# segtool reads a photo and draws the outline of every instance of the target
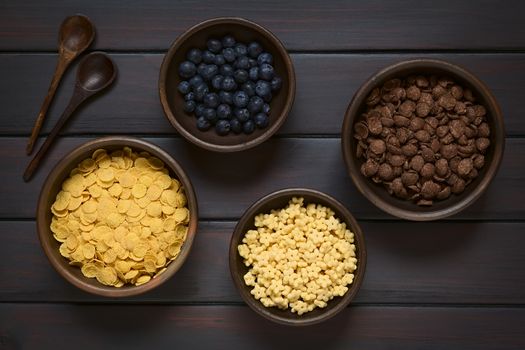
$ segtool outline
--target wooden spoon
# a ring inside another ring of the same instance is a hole
[[[88,17],[81,15],[75,15],[66,18],[61,25],[59,35],[59,59],[46,97],[42,105],[34,126],[26,148],[27,155],[30,155],[34,147],[34,144],[37,138],[45,118],[47,111],[54,96],[57,88],[65,71],[73,60],[81,53],[87,49],[93,41],[95,34],[95,29]]]
[[[115,79],[117,75],[117,68],[109,56],[101,52],[93,52],[83,58],[78,67],[75,88],[72,96],[68,105],[45,141],[24,172],[23,177],[26,182],[30,180],[34,172],[61,129],[79,105],[91,96],[107,88]]]

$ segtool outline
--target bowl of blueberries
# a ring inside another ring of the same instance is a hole
[[[284,122],[292,107],[295,95],[295,75],[292,62],[285,48],[276,36],[266,29],[255,23],[241,18],[223,17],[205,21],[191,28],[176,39],[165,56],[160,70],[159,90],[162,107],[167,118],[182,136],[196,145],[209,150],[221,152],[231,152],[244,150],[258,145],[273,135]]]

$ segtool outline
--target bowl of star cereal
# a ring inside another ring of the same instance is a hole
[[[198,213],[197,200],[190,180],[179,164],[158,146],[138,138],[117,136],[100,138],[81,145],[65,156],[49,174],[44,184],[39,198],[37,212],[37,226],[39,238],[44,251],[54,268],[68,281],[84,291],[107,297],[122,297],[142,294],[162,284],[177,272],[187,258],[197,229]]]
[[[232,279],[242,298],[256,313],[272,321],[285,325],[300,326],[315,324],[327,320],[346,308],[357,293],[363,280],[366,263],[366,249],[363,235],[357,222],[347,209],[335,199],[319,191],[302,188],[293,188],[276,191],[256,201],[243,215],[235,228],[230,241],[229,265]]]

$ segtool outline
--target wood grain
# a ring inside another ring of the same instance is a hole
[[[75,349],[112,348],[139,349],[176,347],[186,349],[234,348],[243,349],[288,349],[292,348],[369,349],[510,349],[522,349],[525,345],[523,334],[525,330],[525,309],[490,308],[382,307],[373,306],[349,308],[333,319],[317,326],[298,328],[283,327],[262,319],[246,307],[236,306],[120,306],[110,305],[96,306],[37,304],[30,305],[2,304],[0,308],[0,338],[7,349],[29,348],[54,349],[65,344],[74,345]]]
[[[418,304],[525,304],[525,296],[522,292],[525,287],[525,265],[516,262],[525,260],[525,252],[522,248],[525,244],[525,223],[461,223],[439,222],[433,224],[401,222],[360,222],[366,241],[368,251],[367,268],[364,282],[354,303],[359,304]],[[228,249],[235,222],[201,222],[190,256],[180,271],[167,283],[151,292],[140,296],[121,299],[109,299],[90,295],[77,289],[59,276],[49,264],[38,241],[34,222],[2,221],[0,225],[0,230],[4,235],[0,250],[3,262],[0,266],[1,281],[0,300],[6,302],[23,302],[180,303],[242,303],[241,299],[231,280],[228,265]]]
[[[384,219],[389,217],[371,204],[359,193],[346,173],[341,153],[340,139],[334,138],[274,138],[251,150],[233,154],[218,154],[200,149],[179,138],[149,138],[179,161],[192,181],[199,201],[199,211],[201,219],[237,219],[247,207],[257,199],[275,190],[288,187],[308,187],[325,192],[342,201],[357,219]],[[0,138],[0,158],[2,162],[0,169],[0,192],[2,196],[0,203],[0,218],[34,218],[37,199],[43,181],[56,162],[75,147],[89,138],[60,138],[31,181],[25,185],[21,176],[29,159],[24,156],[25,138]],[[500,171],[484,195],[473,205],[451,219],[512,219],[525,217],[525,207],[521,204],[525,186],[521,176],[525,171],[525,139],[507,139],[506,150]]]
[[[518,0],[505,2],[503,6],[497,1],[470,2],[448,1],[443,2],[410,0],[338,1],[327,2],[322,0],[307,1],[295,0],[283,2],[279,1],[192,0],[186,1],[157,0],[145,2],[138,0],[127,1],[126,4],[101,0],[40,2],[36,0],[20,2],[11,0],[0,3],[0,50],[51,50],[55,48],[58,27],[64,17],[76,13],[82,13],[90,17],[95,24],[98,32],[96,47],[100,49],[166,49],[175,38],[191,26],[209,18],[223,16],[239,16],[256,21],[275,33],[290,50],[447,49],[516,49],[525,46],[525,28],[522,24],[522,15],[525,10],[525,4]]]
[[[443,59],[463,66],[483,80],[492,91],[500,104],[505,118],[506,130],[509,135],[525,135],[525,120],[522,116],[522,102],[525,98],[525,90],[519,87],[525,79],[525,54],[385,54],[379,55],[349,54],[292,54],[297,79],[297,91],[294,106],[284,126],[279,130],[279,134],[328,134],[335,135],[340,133],[345,110],[356,90],[376,71],[392,63],[417,57]],[[111,54],[119,69],[119,79],[112,89],[83,108],[63,133],[68,134],[172,134],[176,131],[168,122],[161,108],[157,87],[159,71],[163,56],[159,54]],[[53,72],[56,56],[52,54],[0,54],[0,75],[5,83],[0,86],[0,95],[3,101],[0,122],[0,135],[28,135],[32,126],[40,104],[46,91],[49,77]],[[67,103],[72,91],[75,69],[71,69],[59,89],[55,102],[49,112],[43,132],[48,133]]]

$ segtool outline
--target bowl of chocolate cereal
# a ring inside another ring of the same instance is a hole
[[[471,73],[456,65],[444,61],[427,59],[418,59],[396,63],[376,73],[361,86],[354,96],[346,112],[342,129],[342,150],[347,169],[358,190],[377,207],[388,213],[401,218],[417,221],[437,220],[458,213],[476,201],[487,188],[497,172],[503,156],[505,135],[502,112],[493,95],[486,85]]]

